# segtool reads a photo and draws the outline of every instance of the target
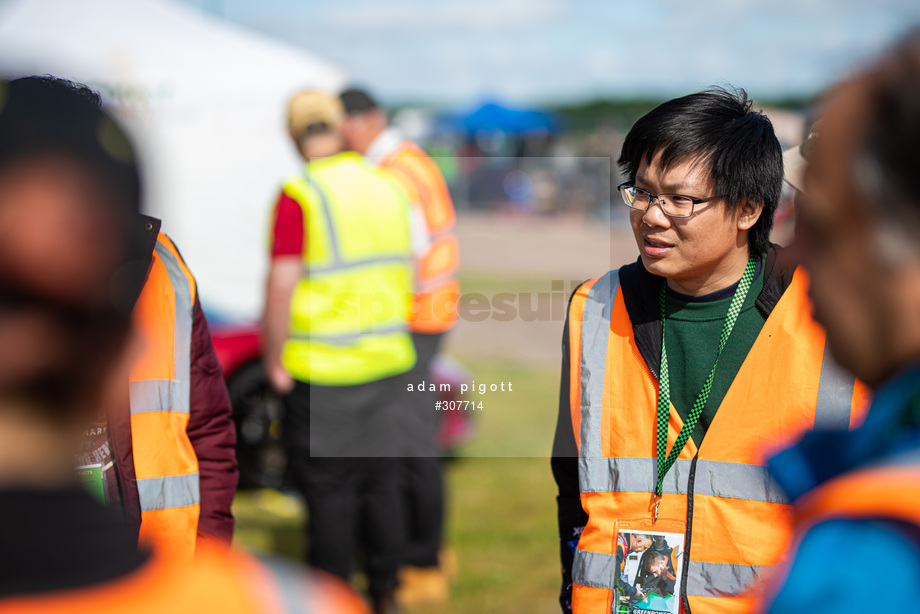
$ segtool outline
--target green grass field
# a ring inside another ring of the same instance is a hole
[[[556,420],[559,376],[558,367],[550,369],[521,360],[486,359],[470,354],[457,354],[452,357],[462,364],[477,383],[512,382],[514,391],[467,395],[468,400],[483,401],[483,411],[475,411],[475,432],[471,440],[459,449],[456,458],[447,463],[448,500],[447,541],[458,561],[458,573],[448,604],[434,606],[417,606],[408,610],[409,614],[523,614],[558,613],[559,568],[555,513],[555,487],[550,470],[549,457]],[[305,512],[297,500],[272,492],[239,493],[233,509],[237,519],[237,542],[258,551],[274,552],[297,558],[303,553],[303,527]],[[464,280],[464,291],[486,292],[530,290],[534,283],[483,278]]]
[[[555,514],[555,486],[550,472],[549,455],[557,411],[558,375],[555,371],[539,370],[521,363],[479,362],[459,357],[479,381],[511,381],[515,384],[513,393],[486,393],[483,412],[476,412],[477,432],[472,441],[460,451],[462,456],[449,464],[449,509],[448,526],[449,542],[458,557],[459,574],[450,603],[442,607],[417,607],[411,613],[522,613],[558,612],[557,598],[559,586],[558,544]],[[489,394],[501,395],[491,400]]]

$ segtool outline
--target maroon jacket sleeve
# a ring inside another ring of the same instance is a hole
[[[222,371],[214,351],[206,318],[196,296],[191,346],[191,364],[190,419],[186,430],[199,462],[201,502],[198,534],[212,536],[228,542],[232,539],[234,524],[231,507],[238,483],[238,469],[235,450],[236,434],[229,397]]]

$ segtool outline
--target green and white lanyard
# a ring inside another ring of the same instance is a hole
[[[666,319],[666,279],[661,282],[660,301],[662,328],[662,342],[659,391],[658,396],[656,442],[657,464],[657,479],[654,494],[654,508],[653,523],[658,519],[658,507],[662,494],[664,477],[676,460],[687,441],[708,401],[714,375],[719,359],[740,312],[755,274],[756,264],[755,256],[751,256],[732,298],[723,326],[717,355],[714,364],[683,425],[670,453],[666,457],[666,450],[670,404],[669,373],[665,341]]]

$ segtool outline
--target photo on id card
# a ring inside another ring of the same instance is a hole
[[[635,530],[623,530],[618,533],[617,542],[613,612],[617,614],[646,613],[678,614],[680,601],[679,592],[683,561],[684,534]]]

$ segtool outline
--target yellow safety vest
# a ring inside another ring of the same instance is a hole
[[[413,288],[409,218],[410,202],[398,185],[355,153],[347,152],[312,161],[305,166],[303,173],[287,181],[283,190],[302,206],[305,227],[304,272],[293,293],[291,302],[290,333],[282,351],[282,363],[296,380],[329,386],[362,384],[405,372],[415,364],[416,355],[407,324]]]
[[[136,358],[130,370],[130,419],[133,455],[141,513],[140,540],[153,545],[158,551],[188,558],[195,553],[200,506],[199,469],[197,457],[186,431],[190,415],[190,362],[193,315],[196,293],[195,281],[172,242],[161,232],[158,237],[148,278],[132,314],[134,324],[143,344],[142,354]]]

